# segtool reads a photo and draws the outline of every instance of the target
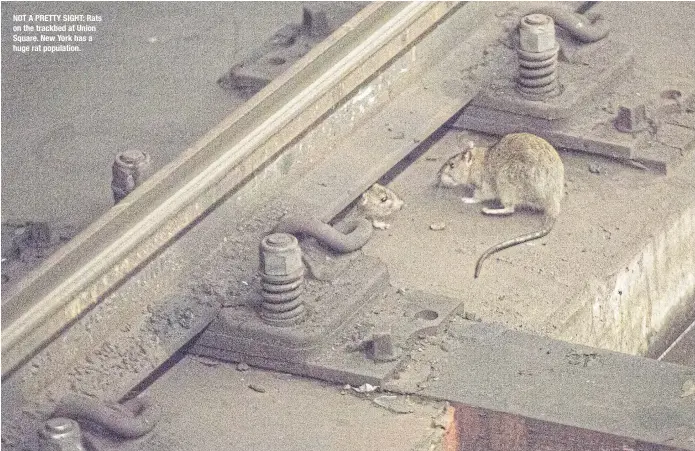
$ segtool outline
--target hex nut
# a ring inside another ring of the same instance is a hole
[[[272,276],[283,276],[296,274],[303,272],[303,266],[301,249],[296,238],[292,235],[281,233],[276,233],[267,236],[262,240],[260,248],[261,254],[261,270],[264,274]]]
[[[536,53],[552,50],[556,45],[554,20],[550,17],[542,14],[531,14],[522,18],[519,26],[520,40],[520,48],[525,51]]]
[[[43,427],[39,431],[39,451],[84,451],[81,441],[81,431],[78,423],[72,419],[64,418],[51,418],[45,422]]]

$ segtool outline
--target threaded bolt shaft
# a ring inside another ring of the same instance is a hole
[[[297,240],[293,235],[282,233],[277,233],[266,236],[261,242],[260,249],[260,270],[263,301],[261,311],[261,317],[264,322],[277,326],[289,326],[297,324],[305,318],[306,312],[304,304],[300,297],[304,287],[304,266],[302,260],[301,249]]]
[[[555,38],[554,20],[550,17],[542,14],[532,14],[524,17],[519,25],[519,47],[517,51],[519,63],[519,75],[517,79],[517,90],[525,97],[535,100],[543,100],[560,94],[561,90],[557,75],[557,59],[559,48]]]

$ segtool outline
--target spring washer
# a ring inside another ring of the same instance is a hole
[[[560,46],[556,43],[555,47],[548,51],[536,53],[517,49],[517,53],[519,60],[519,74],[517,80],[517,89],[523,96],[533,100],[542,100],[556,96],[561,93],[561,88],[558,80],[557,71],[557,59]]]

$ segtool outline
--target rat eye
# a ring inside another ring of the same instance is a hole
[[[380,199],[382,203],[387,201],[388,200],[388,196],[384,194],[385,195],[382,195]]]
[[[455,165],[453,161],[448,163],[449,167],[453,169]]]

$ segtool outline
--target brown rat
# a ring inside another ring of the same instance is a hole
[[[535,135],[527,133],[513,133],[505,136],[496,144],[489,149],[474,146],[470,141],[467,149],[449,159],[439,171],[439,186],[450,187],[464,185],[474,188],[474,196],[463,201],[471,203],[489,200],[499,200],[502,208],[483,208],[482,213],[492,215],[508,215],[513,213],[517,207],[524,207],[544,212],[545,218],[543,228],[538,231],[508,240],[491,247],[484,252],[477,261],[474,276],[478,277],[484,260],[492,254],[509,247],[546,236],[551,231],[560,212],[560,204],[564,194],[564,166],[556,150],[545,140]]]

